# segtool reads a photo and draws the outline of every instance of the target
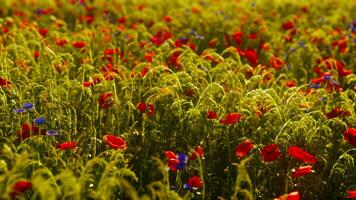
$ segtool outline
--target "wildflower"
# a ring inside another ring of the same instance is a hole
[[[61,150],[66,150],[73,149],[77,148],[77,144],[79,144],[77,142],[69,141],[67,142],[65,142],[57,145],[57,148]]]
[[[311,84],[310,87],[316,89],[320,88],[320,84]]]
[[[176,158],[178,161],[179,162],[175,164],[175,168],[179,170],[180,170],[184,169],[187,164],[189,160],[188,156],[186,154],[182,153],[178,153],[176,156]]]
[[[184,169],[186,166],[189,160],[188,156],[186,154],[182,153],[175,154],[174,152],[170,151],[165,151],[165,153],[168,163],[169,168],[173,171],[180,170]]]
[[[294,191],[296,192],[292,192],[288,194],[286,194],[274,199],[275,200],[300,200],[300,195],[298,191]]]
[[[190,153],[190,155],[189,159],[191,160],[195,160],[199,157],[202,157],[203,153],[203,148],[199,145],[197,145],[194,151]]]
[[[285,63],[283,60],[278,57],[274,56],[271,56],[269,60],[270,66],[271,67],[277,70],[281,69]]]
[[[110,135],[105,135],[103,138],[106,144],[110,146],[110,148],[115,149],[125,149],[127,147],[127,143],[126,142],[122,137],[109,134]]]
[[[265,146],[261,151],[260,155],[261,155],[263,161],[268,162],[276,160],[280,157],[281,153],[280,149],[278,148],[277,144],[272,144]]]
[[[220,119],[220,123],[224,124],[228,124],[231,125],[237,122],[241,119],[241,114],[237,113],[229,113],[231,114],[227,114],[224,118]]]
[[[38,125],[40,125],[45,123],[45,118],[41,117],[39,118],[37,118],[33,121]]]
[[[32,189],[32,183],[26,180],[22,180],[17,182],[12,186],[12,193],[11,191],[10,195],[12,199],[16,199],[16,197]]]
[[[83,84],[84,87],[91,87],[93,84],[93,82],[91,81],[84,81]]]
[[[14,109],[14,112],[17,113],[23,113],[27,111],[24,109]]]
[[[346,192],[348,196],[345,197],[351,199],[356,199],[356,190],[349,190]]]
[[[179,162],[176,157],[177,157],[175,153],[171,151],[167,151],[163,152],[165,153],[167,159],[168,165],[168,166],[172,171],[176,171],[177,170],[175,166],[175,164],[177,164]]]
[[[217,119],[218,117],[217,113],[214,111],[209,110],[208,112],[207,110],[207,118],[210,119]]]
[[[147,115],[151,116],[155,114],[155,109],[153,105],[151,104],[146,104],[145,102],[141,102],[137,104],[136,107],[141,113],[143,113],[147,112]]]
[[[23,140],[27,139],[28,138],[32,135],[42,135],[46,134],[46,130],[41,129],[41,130],[34,124],[30,125],[27,123],[23,123],[21,127],[21,130],[17,131],[16,133],[18,137],[18,139]]]
[[[40,54],[39,55],[39,51],[34,51],[34,59],[37,60]]]
[[[179,58],[180,54],[182,53],[177,51],[175,52],[174,53],[170,55],[169,60],[169,64],[173,65],[176,69],[179,69],[181,65],[180,66]]]
[[[294,178],[296,178],[307,175],[316,171],[312,170],[312,166],[308,165],[306,166],[295,168],[293,168],[291,172],[291,176]]]
[[[251,151],[254,146],[253,142],[251,140],[247,139],[245,141],[237,146],[236,146],[235,150],[235,154],[238,158],[242,158],[246,156],[247,156],[247,154]]]
[[[78,48],[78,49],[82,48],[86,46],[86,43],[82,41],[76,41],[78,42],[73,42],[72,45],[74,48]]]
[[[283,28],[281,29],[287,30],[295,28],[294,27],[294,23],[292,21],[288,21],[284,23],[283,23],[281,27]]]
[[[160,30],[162,31],[158,31],[150,40],[152,43],[158,46],[159,46],[164,43],[164,42],[172,37],[171,33],[166,31]]]
[[[294,158],[310,164],[313,164],[317,162],[317,158],[316,157],[312,155],[300,148],[296,146],[290,146],[288,149],[288,153]]]
[[[141,102],[137,104],[136,107],[141,113],[144,113],[146,111],[147,105],[145,102]]]
[[[56,45],[61,46],[61,47],[67,44],[69,42],[65,39],[57,38],[55,41]]]
[[[155,52],[153,51],[150,52],[145,54],[144,57],[146,61],[152,63],[153,61],[153,57],[155,56]]]
[[[189,190],[193,189],[197,189],[202,187],[203,186],[203,182],[199,176],[192,176],[190,177],[189,177],[188,181],[185,185],[184,183],[184,188]]]
[[[243,42],[243,32],[234,32],[232,36],[237,46],[241,46]]]
[[[252,49],[249,49],[245,51],[245,55],[244,57],[253,65],[257,65],[259,61],[258,55],[257,55],[256,51]]]
[[[148,73],[149,69],[146,65],[140,72],[141,78],[142,78]]]
[[[170,23],[172,21],[172,17],[171,16],[167,16],[167,15],[163,17],[163,21],[167,23]]]
[[[296,86],[297,84],[298,83],[294,80],[287,80],[285,83],[286,87],[291,88]]]
[[[106,92],[108,93],[101,94],[99,98],[99,104],[102,109],[107,109],[112,106],[113,102],[112,98],[111,100],[112,94],[111,92]]]
[[[248,35],[247,34],[247,39],[252,39],[250,40],[254,39],[257,39],[258,38],[258,34],[256,33],[252,33]]]
[[[326,117],[329,119],[335,118],[338,117],[343,117],[350,116],[351,114],[351,112],[346,110],[344,110],[338,107],[335,108],[331,111],[328,113],[326,113]]]
[[[347,142],[355,147],[356,147],[356,128],[349,128],[345,130],[343,136],[344,134],[344,137]]]
[[[47,132],[46,130],[46,134],[50,136],[58,135],[58,131],[56,130],[48,130]]]
[[[324,82],[324,77],[320,77],[312,79],[310,81],[311,84],[319,84],[323,82]]]
[[[38,31],[41,35],[42,37],[46,37],[47,33],[48,33],[48,29],[44,28],[39,28]]]
[[[9,81],[5,79],[0,77],[0,87],[6,87],[11,83]]]

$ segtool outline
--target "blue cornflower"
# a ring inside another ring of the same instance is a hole
[[[23,109],[31,109],[35,106],[31,103],[24,103],[23,105]]]
[[[24,109],[14,109],[14,112],[17,113],[23,113],[27,111]]]
[[[322,77],[324,78],[322,79],[326,80],[330,80],[332,76],[330,75],[326,75]]]
[[[45,122],[45,118],[41,117],[34,120],[34,122],[38,125],[44,124]]]
[[[47,132],[46,130],[46,134],[50,136],[58,135],[58,131],[56,130],[48,130]]]
[[[179,153],[176,155],[178,162],[179,163],[175,164],[175,166],[177,170],[181,170],[184,169],[187,164],[189,159],[187,155],[183,153]]]
[[[320,88],[320,84],[313,84],[309,87],[316,89]]]
[[[190,34],[195,35],[196,35],[196,32],[193,28],[190,32]]]
[[[183,188],[186,190],[191,190],[194,188],[189,184],[187,183],[183,185]]]
[[[186,37],[182,37],[177,39],[182,42],[186,42],[188,39]]]

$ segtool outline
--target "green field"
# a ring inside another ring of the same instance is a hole
[[[356,1],[350,0],[255,0],[149,0],[2,0],[0,7],[0,199],[32,199],[36,200],[77,199],[165,199],[300,200],[356,199]]]

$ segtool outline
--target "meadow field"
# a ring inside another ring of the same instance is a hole
[[[141,200],[157,199],[162,200],[224,200],[323,200],[356,199],[356,0],[104,0],[0,0],[0,199],[65,200],[89,199],[96,200],[126,199]]]

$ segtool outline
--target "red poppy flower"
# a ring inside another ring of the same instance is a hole
[[[10,194],[11,198],[14,199],[15,199],[17,195],[18,196],[32,189],[32,183],[26,180],[22,180],[17,182],[12,186],[12,192]]]
[[[217,119],[218,117],[217,113],[214,111],[209,110],[207,113],[207,118],[210,119]]]
[[[287,80],[285,84],[287,88],[288,87],[289,88],[294,87],[298,84],[297,83],[295,80]]]
[[[195,149],[195,152],[191,152],[190,159],[191,160],[196,160],[198,156],[199,157],[202,157],[203,153],[203,148],[199,145],[197,145]]]
[[[57,38],[55,42],[56,44],[57,45],[62,47],[63,46],[69,42],[65,39],[63,39]]]
[[[259,61],[258,55],[257,55],[256,51],[252,49],[249,49],[245,51],[245,58],[253,65],[257,65]]]
[[[151,104],[147,104],[147,115],[152,116],[155,114],[155,109],[153,105]]]
[[[34,51],[34,59],[37,60],[40,54],[39,55],[39,51]]]
[[[110,146],[113,149],[125,149],[127,147],[127,143],[126,142],[123,138],[119,136],[112,135],[108,134],[110,135],[105,135],[103,138],[106,144]]]
[[[345,130],[343,135],[344,135],[345,140],[349,143],[355,147],[356,147],[356,128],[349,128]]]
[[[9,81],[3,78],[0,78],[0,87],[6,87],[11,83]]]
[[[164,42],[172,37],[171,33],[167,32],[168,31],[164,31],[160,30],[162,31],[158,31],[150,40],[152,43],[158,46],[159,46],[164,43]]]
[[[38,31],[42,36],[42,37],[46,37],[47,33],[48,33],[48,29],[44,28],[39,28]]]
[[[291,171],[291,175],[293,178],[297,178],[314,172],[314,170],[312,170],[312,166],[308,165],[306,166],[295,168],[294,167]]]
[[[151,104],[146,104],[145,102],[141,102],[137,104],[136,107],[141,113],[143,113],[147,112],[147,115],[151,116],[155,114],[155,109],[153,105]]]
[[[268,162],[273,161],[279,158],[281,154],[281,152],[277,145],[278,144],[272,144],[265,146],[261,151],[260,155],[261,155],[263,161]]]
[[[146,61],[152,63],[153,61],[153,57],[155,56],[155,52],[153,51],[150,52],[145,54],[144,57]]]
[[[142,79],[147,73],[148,73],[149,69],[146,65],[141,71],[140,74]]]
[[[288,194],[286,194],[274,199],[275,200],[300,200],[300,195],[298,191],[294,191],[296,192],[292,192]]]
[[[94,84],[93,83],[92,81],[85,81],[84,83],[83,81],[83,86],[86,87],[90,87]]]
[[[164,16],[163,19],[164,22],[169,23],[172,21],[172,17],[170,16]]]
[[[122,23],[120,24],[126,23],[127,17],[125,16],[123,16],[117,19],[117,23]]]
[[[303,161],[310,164],[315,164],[313,163],[317,162],[317,158],[316,157],[312,155],[300,148],[296,146],[290,146],[288,149],[288,153],[293,157],[296,159]]]
[[[341,76],[347,76],[353,73],[352,70],[348,69],[343,69],[338,71],[339,76],[343,77]]]
[[[334,108],[333,110],[326,114],[326,116],[329,120],[330,119],[338,117],[343,117],[350,116],[351,114],[351,112],[346,110],[344,110],[338,107]]]
[[[246,156],[247,156],[247,154],[251,151],[254,146],[253,142],[250,140],[248,139],[246,140],[242,143],[238,145],[235,149],[235,154],[238,158],[242,158]]]
[[[40,129],[34,124],[30,125],[27,123],[23,123],[21,127],[21,130],[16,132],[17,135],[19,140],[24,140],[28,138],[32,135],[44,135],[46,134],[46,130],[44,129]]]
[[[180,65],[181,66],[179,61],[179,57],[181,53],[182,52],[177,52],[177,51],[172,54],[171,55],[169,58],[169,59],[168,63],[176,68],[177,70],[180,69]]]
[[[287,30],[295,28],[294,27],[294,23],[292,21],[288,21],[282,24],[282,29]]]
[[[224,118],[220,119],[220,123],[224,124],[228,124],[231,125],[239,121],[242,115],[238,113],[229,113],[231,114],[227,114]]]
[[[324,78],[325,77],[319,77],[317,78],[312,79],[311,78],[310,83],[315,84],[319,84],[325,81]]]
[[[193,176],[189,177],[187,184],[188,183],[191,187],[196,188],[201,188],[203,186],[203,182],[199,176]]]
[[[270,67],[271,67],[277,70],[281,69],[285,64],[285,62],[281,59],[280,58],[275,56],[271,56],[269,60]]]
[[[70,142],[66,142],[59,144],[57,144],[57,148],[61,150],[75,149],[76,148],[78,143],[76,142],[68,141]]]
[[[82,48],[86,46],[86,43],[82,41],[76,41],[78,42],[73,42],[72,44],[74,48]]]
[[[243,32],[234,32],[232,36],[237,46],[241,46],[243,41]]]
[[[345,197],[351,199],[355,198],[356,200],[356,190],[348,190],[347,193],[348,196]]]
[[[168,166],[172,171],[176,171],[177,170],[176,168],[176,164],[180,163],[179,162],[175,153],[171,151],[166,151],[164,152],[166,156],[168,164]]]
[[[102,109],[107,109],[113,105],[113,102],[111,98],[112,97],[112,93],[110,92],[106,92],[108,93],[105,93],[101,95],[100,94],[99,100],[99,104]]]
[[[106,80],[113,80],[115,75],[120,73],[119,72],[119,71],[117,66],[112,64],[113,63],[106,63],[104,67],[101,68],[101,71]]]
[[[247,39],[257,39],[258,38],[258,34],[256,33],[252,33],[248,35],[247,34]]]
[[[145,102],[141,102],[137,104],[136,107],[141,113],[144,113],[145,112],[147,108],[147,104]]]

